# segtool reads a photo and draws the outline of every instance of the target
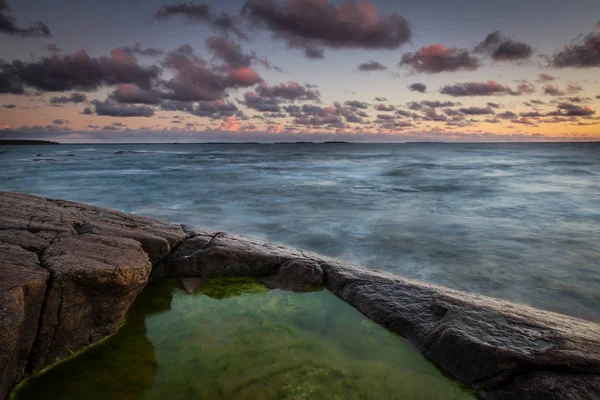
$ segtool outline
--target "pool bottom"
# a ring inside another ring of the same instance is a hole
[[[124,324],[118,332],[99,345],[91,347],[75,357],[29,378],[12,393],[11,400],[140,399],[156,400],[211,399],[379,399],[476,399],[476,393],[446,376],[401,338],[372,322],[351,306],[326,290],[305,293],[271,290],[251,279],[240,278],[209,280],[196,294],[188,294],[173,281],[150,285],[142,292],[129,311]]]

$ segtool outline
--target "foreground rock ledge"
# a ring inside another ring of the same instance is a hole
[[[176,278],[208,278],[216,276],[253,276],[270,286],[292,290],[305,290],[318,286],[325,286],[376,322],[409,339],[427,358],[458,379],[484,391],[484,397],[490,399],[600,399],[600,326],[583,320],[473,294],[457,291],[359,267],[312,253],[247,237],[205,229],[169,224],[156,220],[82,204],[0,191],[0,398],[4,398],[12,387],[28,373],[42,368],[114,332],[131,304],[149,279]]]

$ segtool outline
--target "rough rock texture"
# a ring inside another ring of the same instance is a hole
[[[14,193],[0,192],[0,399],[27,372],[41,368],[114,332],[134,299],[146,283],[151,270],[151,262],[157,262],[164,258],[188,236],[180,226],[120,212],[82,204]]]
[[[322,287],[324,282],[324,274],[322,269],[318,262],[308,259],[293,259],[283,263],[279,268],[275,275],[260,279],[263,283],[271,287],[296,291],[305,291],[317,287]]]
[[[142,249],[139,243],[131,239],[118,237],[91,235],[76,236],[65,236],[58,238],[42,255],[42,264],[51,274],[39,328],[38,337],[30,357],[32,368],[38,369],[59,360],[80,349],[116,331],[127,310],[147,282],[152,268],[147,255]]]
[[[195,277],[208,278],[218,276],[232,277],[237,276],[259,277],[271,275],[275,271],[286,261],[303,257],[299,250],[286,246],[266,242],[248,237],[196,228],[192,230],[186,226],[187,231],[191,237],[181,245],[166,259],[156,269],[155,276],[166,277]]]
[[[485,390],[485,398],[495,400],[519,399],[534,400],[600,400],[600,325],[537,309],[402,278],[386,273],[358,267],[316,254],[237,235],[187,226],[177,226],[146,218],[71,202],[0,192],[0,397],[29,370],[42,367],[115,331],[127,309],[147,281],[152,263],[154,279],[181,278],[183,287],[192,293],[208,278],[218,276],[256,277],[274,287],[297,290],[323,285],[378,323],[407,338],[430,360],[461,381]]]
[[[600,372],[600,327],[596,324],[558,314],[473,294],[466,293],[341,264],[326,264],[322,265],[328,278],[328,287],[373,320],[406,337],[422,351],[424,355],[455,377],[475,387],[486,389],[486,399],[598,399]]]
[[[38,322],[46,287],[46,281],[49,274],[39,266],[38,256],[15,245],[0,244],[0,386],[0,398],[4,398],[10,388],[22,378],[28,362],[30,351],[36,335]]]

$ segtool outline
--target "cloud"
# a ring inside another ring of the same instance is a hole
[[[196,101],[213,101],[226,97],[228,89],[253,86],[258,83],[262,82],[262,78],[250,67],[245,66],[239,67],[227,65],[212,67],[194,53],[194,49],[187,44],[167,53],[163,61],[164,67],[174,72],[174,76],[170,80],[161,82],[162,91],[161,96],[166,99],[185,102]]]
[[[370,62],[363,63],[358,66],[358,70],[367,72],[370,71],[382,71],[387,69],[388,68],[384,65],[376,61],[368,61]]]
[[[488,107],[487,108],[481,107],[477,107],[471,106],[473,107],[464,108],[460,108],[458,111],[463,114],[470,115],[484,115],[493,114],[495,113],[492,108]]]
[[[138,41],[134,46],[126,46],[119,48],[124,51],[131,56],[137,56],[158,57],[164,55],[164,50],[157,48],[143,48]]]
[[[8,109],[14,109],[18,107],[14,104],[5,104],[7,105],[3,105],[2,107]]]
[[[17,20],[12,15],[6,0],[0,0],[0,33],[16,36],[27,37],[48,37],[52,35],[49,29],[46,25],[39,21],[33,25],[28,27],[21,27],[17,25]]]
[[[309,88],[293,81],[271,86],[263,83],[257,86],[254,92],[245,92],[243,103],[248,107],[263,112],[280,112],[280,102],[310,101],[308,100],[320,101],[320,93],[318,90]]]
[[[28,63],[20,60],[16,60],[9,63],[0,62],[0,93],[25,93],[25,87],[31,87],[43,91],[55,92],[73,90],[94,90],[106,85],[111,85],[123,83],[134,83],[143,88],[149,88],[160,73],[160,69],[156,66],[145,67],[140,65],[134,57],[128,55],[119,49],[114,49],[109,57],[91,57],[83,50],[64,56],[55,55]]]
[[[497,109],[502,107],[501,106],[499,103],[488,102],[487,105],[489,107]]]
[[[263,97],[277,98],[289,101],[304,101],[311,100],[320,101],[320,92],[315,89],[311,89],[298,83],[299,82],[290,81],[289,82],[271,86],[264,84],[257,86],[256,91],[257,94]]]
[[[435,100],[435,101],[424,100],[417,102],[408,102],[407,107],[412,110],[420,110],[426,108],[434,108],[449,107],[453,107],[461,104],[450,101],[439,101]]]
[[[425,84],[421,83],[412,83],[414,84],[410,84],[408,87],[410,91],[415,91],[421,93],[425,93],[427,88],[427,87]]]
[[[565,94],[565,92],[552,85],[545,85],[543,88],[543,90],[544,94],[552,96],[564,96]]]
[[[154,17],[157,19],[167,19],[176,16],[182,16],[191,21],[206,23],[216,31],[226,35],[232,34],[239,39],[248,40],[248,38],[241,28],[239,18],[225,13],[212,13],[208,4],[202,3],[197,4],[180,2],[172,5],[164,5],[155,12]]]
[[[218,59],[233,67],[247,67],[251,64],[253,57],[243,52],[241,46],[237,43],[227,38],[220,36],[210,36],[205,43],[209,51]]]
[[[557,68],[573,67],[574,68],[583,68],[596,67],[600,66],[600,32],[593,32],[576,41],[571,44],[566,46],[561,50],[554,53],[550,59],[550,65]]]
[[[444,86],[440,91],[443,95],[444,94],[456,97],[469,96],[482,96],[503,95],[507,94],[514,95],[519,95],[524,92],[514,90],[508,87],[491,80],[486,82],[470,82],[453,84]]]
[[[556,78],[550,75],[542,73],[538,75],[538,79],[537,81],[541,83],[545,82],[549,82],[555,80]]]
[[[463,70],[473,71],[479,68],[480,64],[478,58],[472,56],[467,50],[451,47],[446,47],[440,44],[423,47],[417,51],[403,54],[399,65],[404,66],[415,72],[430,73],[453,72]]]
[[[375,97],[375,101],[382,102],[387,101],[387,98],[385,97]]]
[[[69,96],[66,96],[52,97],[50,101],[51,101],[51,104],[56,105],[60,104],[77,103],[82,103],[87,101],[87,96],[83,93],[73,93]]]
[[[52,54],[56,55],[57,54],[61,53],[63,51],[55,44],[49,44],[43,47]]]
[[[374,49],[396,49],[410,40],[411,36],[410,24],[401,16],[395,13],[378,17],[376,7],[367,1],[363,0],[358,3],[349,0],[338,6],[331,4],[326,0],[289,0],[282,3],[275,0],[248,0],[242,8],[242,14],[258,25],[264,26],[273,33],[273,38],[286,41],[289,47],[305,49],[305,56],[322,56],[322,47],[337,49],[353,48]]]
[[[213,119],[217,119],[236,116],[241,116],[241,113],[237,106],[230,102],[219,100],[220,101],[208,102],[201,102],[190,112],[197,116],[205,117],[209,117]]]
[[[95,100],[91,102],[95,107],[96,114],[102,116],[127,117],[150,117],[154,115],[154,110],[152,107],[121,104],[117,103],[110,99],[103,101]]]
[[[70,121],[63,119],[55,119],[54,121],[53,119],[53,124],[58,125],[70,124]]]
[[[561,103],[557,106],[558,112],[549,115],[557,115],[572,116],[570,117],[577,116],[590,116],[595,114],[595,111],[588,107],[581,107],[581,106],[569,103]]]
[[[355,100],[350,100],[352,101],[346,101],[344,104],[344,105],[355,108],[360,109],[368,109],[369,104],[368,103]]]
[[[383,111],[387,112],[396,110],[395,109],[395,106],[391,105],[381,104],[376,104],[374,108],[378,111]]]
[[[110,96],[110,98],[115,100],[119,103],[126,103],[154,105],[161,103],[160,93],[153,90],[144,90],[134,84],[120,84]]]
[[[496,115],[497,118],[508,119],[512,119],[518,117],[516,116],[518,115],[511,111],[507,111],[497,114]]]
[[[514,40],[503,35],[498,31],[488,34],[486,38],[480,43],[476,47],[474,51],[478,53],[486,54],[491,57],[494,61],[513,61],[527,59],[533,54],[533,48],[528,44]]]
[[[530,94],[534,93],[536,89],[535,85],[529,82],[525,81],[521,81],[517,86],[517,92],[521,94]]]
[[[569,82],[567,86],[567,93],[571,94],[575,94],[583,90],[583,89],[579,84],[571,82]]]

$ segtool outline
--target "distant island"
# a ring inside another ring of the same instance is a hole
[[[38,140],[0,140],[0,145],[56,145],[60,144],[60,143],[52,141]]]
[[[348,144],[351,142],[343,141],[325,141],[324,144]]]

